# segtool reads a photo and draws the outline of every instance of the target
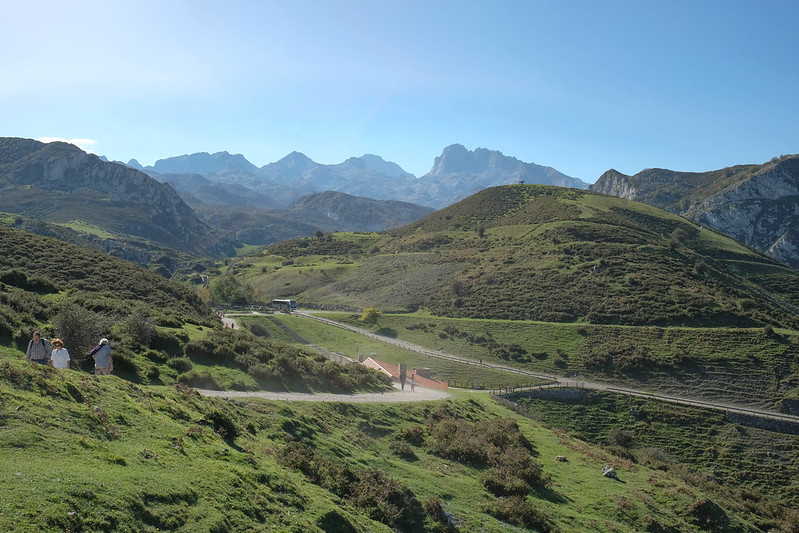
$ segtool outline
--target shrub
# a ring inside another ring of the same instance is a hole
[[[362,472],[353,489],[351,500],[356,506],[364,510],[369,517],[391,527],[395,527],[401,530],[412,530],[421,526],[423,522],[423,510],[410,489],[376,469],[368,469]]]
[[[398,437],[407,442],[415,446],[422,446],[425,440],[423,427],[418,425],[408,426],[398,432]]]
[[[93,366],[93,360],[88,354],[92,347],[96,345],[101,338],[107,336],[111,326],[111,320],[107,317],[91,311],[73,303],[69,303],[62,307],[58,314],[53,319],[53,327],[56,335],[63,340],[64,346],[69,352],[73,362],[85,367]]]
[[[177,371],[181,373],[188,372],[193,369],[193,364],[189,358],[185,357],[175,358],[168,360],[167,365]]]
[[[629,449],[635,445],[635,437],[633,433],[629,431],[618,428],[614,428],[609,434],[607,438],[607,442],[609,446],[617,446]]]
[[[234,441],[239,435],[239,428],[231,416],[227,413],[217,409],[215,409],[206,415],[214,424],[214,430],[227,440]]]
[[[218,382],[215,376],[214,376],[208,371],[199,372],[195,370],[192,370],[181,374],[177,377],[177,381],[188,385],[197,388],[216,390],[220,390],[223,388]]]
[[[259,337],[266,338],[270,337],[270,334],[268,328],[260,322],[251,322],[247,327],[252,334]]]
[[[153,323],[145,316],[139,313],[134,313],[126,318],[123,322],[120,329],[125,334],[137,345],[146,347],[150,346],[150,343],[156,335],[156,329]]]
[[[501,520],[527,528],[543,532],[548,532],[552,531],[552,526],[548,518],[541,510],[537,509],[529,498],[521,496],[499,497],[494,504],[486,507],[484,511]]]

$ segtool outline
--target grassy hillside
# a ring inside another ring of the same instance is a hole
[[[245,331],[224,330],[212,309],[198,297],[194,289],[168,280],[134,265],[99,252],[17,230],[0,227],[0,246],[5,253],[0,262],[0,344],[15,350],[21,357],[33,331],[41,330],[47,338],[59,337],[63,340],[78,369],[91,370],[93,363],[87,352],[103,337],[111,339],[116,374],[138,383],[171,384],[175,381],[208,388],[319,390],[348,391],[360,389],[380,389],[388,386],[378,374],[356,366],[343,366],[327,361],[316,353],[255,336]]]
[[[728,423],[723,413],[600,392],[585,391],[582,397],[570,399],[532,399],[521,397],[513,398],[536,418],[586,440],[611,446],[614,453],[639,463],[643,462],[664,470],[677,470],[689,464],[697,468],[696,473],[734,490],[740,491],[740,500],[752,505],[762,500],[777,502],[795,510],[799,504],[799,436]]]
[[[78,372],[43,369],[16,361],[0,350],[0,529],[17,532],[38,531],[433,531],[756,531],[766,523],[773,531],[791,531],[796,519],[780,502],[767,503],[757,491],[749,490],[744,501],[734,489],[673,468],[662,469],[631,461],[512,413],[482,396],[432,404],[323,404],[256,401],[245,403],[203,398],[186,387],[140,388],[114,377],[97,379]],[[620,481],[601,477],[603,465],[615,466]]]
[[[547,374],[610,382],[655,392],[744,406],[782,410],[786,400],[794,402],[799,396],[799,335],[786,331],[769,332],[766,328],[670,328],[546,323],[522,321],[441,318],[423,314],[383,314],[375,325],[368,325],[359,320],[360,314],[325,312],[324,317],[361,327],[384,336],[388,341],[398,339],[450,354]],[[311,343],[323,345],[350,357],[375,352],[378,358],[396,364],[404,362],[411,366],[429,367],[441,378],[474,387],[492,388],[502,385],[524,384],[524,380],[516,375],[485,373],[419,355],[306,319],[294,317],[279,317],[290,327]]]
[[[422,306],[439,316],[633,325],[750,326],[778,325],[796,327],[799,302],[799,273],[732,240],[662,210],[639,203],[568,189],[528,185],[514,185],[488,189],[405,227],[378,234],[333,234],[326,237],[288,240],[269,247],[262,255],[237,264],[234,270],[256,300],[290,296],[303,303],[413,310]]]

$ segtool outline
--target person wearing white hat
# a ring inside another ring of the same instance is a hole
[[[108,344],[108,338],[102,338],[97,347],[90,352],[94,359],[95,363],[95,375],[99,376],[102,375],[109,375],[113,370],[113,361],[111,355],[111,350]]]

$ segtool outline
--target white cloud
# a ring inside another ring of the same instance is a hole
[[[73,139],[66,139],[55,137],[42,137],[35,140],[46,143],[55,142],[64,142],[72,144],[78,147],[87,152],[92,153],[91,147],[98,142],[96,140],[88,139],[77,138]]]

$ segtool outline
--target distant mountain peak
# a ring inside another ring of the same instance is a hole
[[[211,154],[204,152],[200,152],[158,160],[153,166],[147,168],[158,173],[182,173],[213,174],[230,171],[243,171],[254,172],[259,168],[249,162],[242,154],[231,154],[225,150]]]
[[[464,196],[489,186],[522,182],[585,189],[589,186],[581,180],[566,175],[552,168],[525,162],[513,157],[504,155],[501,151],[477,147],[473,152],[460,144],[454,144],[445,148],[440,156],[436,158],[432,170],[422,178],[428,180],[456,180],[467,188],[460,196]]]
[[[414,177],[413,174],[408,173],[397,164],[393,162],[386,161],[382,157],[371,154],[365,154],[360,157],[352,157],[340,164],[343,166],[348,166],[385,175],[391,177]]]

